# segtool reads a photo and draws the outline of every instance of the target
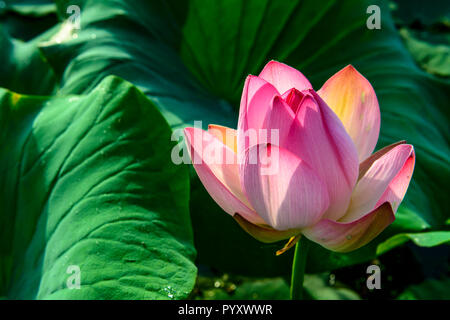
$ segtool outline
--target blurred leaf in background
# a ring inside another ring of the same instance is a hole
[[[56,14],[56,6],[54,2],[50,0],[0,0],[0,22],[3,26],[6,32],[11,35],[11,37],[25,41],[33,39],[48,30],[58,22]]]
[[[230,278],[227,274],[220,278],[212,278],[200,277],[194,290],[197,299],[214,300],[283,300],[290,299],[290,291],[289,286],[283,278],[264,278],[260,279],[248,278]],[[326,300],[359,300],[360,298],[357,293],[348,288],[332,285],[329,283],[327,274],[320,274],[316,275],[306,275],[304,285],[307,299]]]
[[[56,14],[56,5],[50,1],[40,0],[34,1],[30,0],[0,1],[0,58],[2,62],[0,66],[0,87],[7,88],[16,92],[25,94],[46,95],[54,93],[56,85],[56,79],[50,65],[45,61],[38,48],[38,44],[49,39],[56,29],[54,27],[58,22]]]
[[[427,280],[421,284],[417,285],[413,285],[406,289],[397,299],[402,300],[450,300],[450,278],[440,279],[441,280],[433,279]]]
[[[400,33],[404,40],[406,46],[420,66],[426,71],[431,74],[444,77],[450,77],[450,33],[439,35],[431,35],[425,32],[420,32],[412,30],[402,29]]]
[[[47,33],[42,37],[37,38],[28,42],[24,42],[19,39],[12,38],[0,24],[0,27],[0,58],[2,63],[0,67],[0,86],[10,89],[16,92],[26,94],[45,95],[54,93],[56,82],[56,78],[50,66],[43,59],[37,45],[42,39],[48,37]]]
[[[450,2],[439,0],[427,5],[422,1],[415,0],[413,1],[397,0],[391,3],[395,23],[400,30],[400,34],[408,50],[419,66],[428,73],[442,77],[450,77]]]
[[[423,26],[430,26],[438,24],[444,24],[448,26],[450,23],[450,3],[445,0],[435,0],[431,3],[424,4],[424,1],[418,0],[393,0],[390,4],[394,15],[395,21],[400,24],[408,26],[412,26],[415,24],[419,24]]]

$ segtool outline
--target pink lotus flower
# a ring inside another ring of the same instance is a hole
[[[395,220],[394,215],[406,192],[414,169],[415,157],[413,146],[400,142],[384,148],[372,154],[378,140],[380,125],[380,111],[375,93],[370,83],[351,66],[347,66],[329,79],[318,92],[314,91],[310,83],[299,71],[277,61],[270,61],[258,76],[247,76],[242,96],[237,130],[210,124],[208,131],[204,131],[199,128],[185,128],[185,134],[188,148],[198,176],[213,199],[249,233],[258,240],[265,242],[273,242],[301,235],[333,251],[346,252],[356,249],[368,243]],[[276,135],[259,135],[255,138],[247,132],[252,129],[261,132],[275,129]],[[278,169],[274,172],[265,172],[269,162]],[[258,162],[252,161],[254,154],[259,154]],[[219,158],[224,161],[211,161]]]

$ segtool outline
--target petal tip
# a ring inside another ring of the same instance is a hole
[[[259,77],[269,82],[282,94],[294,87],[300,90],[303,90],[308,88],[312,88],[312,86],[308,79],[298,70],[284,63],[273,60],[270,60],[264,67],[260,73]]]
[[[373,210],[359,219],[349,222],[339,222],[326,219],[322,220],[317,224],[309,229],[303,230],[303,234],[311,240],[318,243],[324,247],[332,251],[344,253],[353,251],[367,244],[375,238],[395,220],[395,215],[389,202],[385,202]]]
[[[348,65],[341,69],[340,72],[344,73],[353,74],[361,76],[363,75],[351,64],[348,64]]]

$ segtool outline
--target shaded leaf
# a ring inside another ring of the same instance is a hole
[[[0,46],[2,49],[0,52],[0,59],[2,62],[0,65],[0,87],[4,87],[16,92],[26,94],[46,95],[52,93],[56,85],[56,78],[50,66],[43,59],[37,47],[37,43],[48,37],[51,31],[47,34],[34,41],[24,42],[10,37],[4,29],[0,26]]]
[[[438,23],[450,23],[450,5],[448,1],[444,0],[436,0],[424,6],[424,2],[420,0],[394,0],[391,5],[394,16],[399,23],[410,25],[416,22],[418,22],[424,25],[430,25]]]
[[[413,285],[409,287],[402,293],[396,298],[399,300],[450,300],[450,293],[449,289],[450,285],[450,279],[448,278],[438,280],[436,279],[429,279],[418,285]]]
[[[321,300],[359,300],[361,299],[357,293],[348,288],[342,287],[332,286],[327,282],[328,278],[326,274],[320,274],[316,275],[305,275],[304,288],[310,299]]]
[[[3,29],[12,37],[26,41],[33,39],[57,23],[56,6],[51,0],[7,0],[5,1],[0,1],[0,24],[3,25]]]
[[[61,26],[59,42],[53,41],[42,44],[41,48],[46,58],[62,79],[59,94],[88,92],[106,76],[110,74],[118,75],[138,86],[162,112],[172,127],[182,127],[188,124],[193,125],[195,120],[202,120],[206,123],[223,123],[232,124],[234,115],[229,104],[224,100],[218,99],[202,88],[183,64],[175,49],[181,36],[173,17],[164,1],[105,1],[87,0],[85,1],[57,1],[60,18],[67,19],[65,11],[68,5],[79,5],[82,11],[81,22],[81,30],[67,30],[65,23]],[[184,7],[182,2],[176,4],[180,9]]]
[[[434,35],[434,38],[441,38],[439,42],[435,43],[430,42],[430,39],[433,35],[429,33],[415,33],[404,28],[400,33],[404,40],[406,46],[421,68],[431,74],[446,77],[450,77],[450,35],[447,34],[442,36]],[[423,38],[427,38],[425,42]]]
[[[235,288],[232,293],[228,293],[223,289],[211,289],[204,292],[204,299],[207,300],[284,300],[289,299],[289,287],[283,279],[279,278],[272,279],[252,279],[246,280]]]

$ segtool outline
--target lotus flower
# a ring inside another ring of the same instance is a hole
[[[249,75],[246,80],[242,96],[237,130],[215,125],[209,125],[208,131],[193,127],[184,130],[188,149],[196,171],[205,188],[222,209],[235,218],[242,228],[260,241],[271,242],[291,238],[291,242],[302,235],[332,251],[345,252],[354,250],[368,243],[394,221],[396,211],[406,192],[414,169],[415,157],[413,146],[400,142],[386,147],[372,154],[377,143],[380,127],[380,110],[375,93],[370,83],[353,66],[348,66],[336,73],[316,93],[304,75],[295,69],[275,61],[270,61],[258,76]],[[247,132],[272,132],[278,134],[252,135]],[[268,163],[277,170],[268,171]],[[255,162],[254,155],[259,155]]]

